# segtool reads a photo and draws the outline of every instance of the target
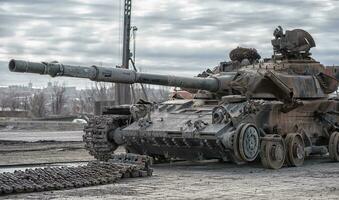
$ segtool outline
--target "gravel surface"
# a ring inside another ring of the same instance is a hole
[[[30,142],[42,140],[46,140],[67,141],[82,141],[82,139],[83,131],[0,131],[0,140],[4,140],[17,141],[17,140],[24,141],[30,141]]]
[[[209,161],[201,162],[183,162],[167,164],[154,165],[154,177],[126,180],[114,184],[62,191],[35,193],[7,196],[3,197],[5,199],[339,199],[339,163],[332,163],[325,159],[308,160],[303,167],[295,168],[283,168],[279,170],[270,170],[261,168],[260,164],[255,164],[238,166],[234,164],[213,162]]]
[[[84,144],[81,142],[26,142],[0,141],[0,166],[13,165],[23,165],[43,163],[67,162],[82,161],[88,161],[93,159],[84,148]]]

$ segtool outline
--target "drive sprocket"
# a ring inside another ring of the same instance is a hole
[[[125,117],[113,115],[102,115],[100,116],[95,116],[90,119],[87,126],[84,129],[83,141],[85,142],[85,147],[89,152],[89,154],[93,156],[97,159],[102,161],[106,161],[112,157],[114,150],[116,150],[118,146],[111,138],[110,140],[109,134],[115,131],[119,127],[124,124],[123,122]]]

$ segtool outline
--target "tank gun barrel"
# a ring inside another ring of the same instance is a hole
[[[112,68],[92,66],[90,67],[66,65],[52,62],[48,63],[44,62],[40,63],[12,59],[9,63],[9,71],[16,72],[43,74],[41,75],[47,74],[53,77],[60,76],[81,78],[85,78],[94,81],[108,82],[132,84],[135,83],[140,83],[160,85],[206,90],[214,92],[222,90],[220,81],[230,81],[234,76],[234,74],[223,75],[222,78],[209,77],[205,78],[195,77],[185,77],[166,75],[162,75],[138,72],[131,70],[119,68]]]

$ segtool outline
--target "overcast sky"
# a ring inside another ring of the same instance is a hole
[[[339,1],[321,0],[309,0],[299,1],[285,0],[278,3],[274,0],[262,0],[250,1],[236,0],[134,0],[132,7],[132,25],[138,27],[136,43],[137,47],[136,60],[137,66],[146,72],[192,76],[209,67],[215,66],[221,61],[228,60],[228,52],[237,46],[252,47],[256,48],[263,57],[270,57],[272,50],[270,42],[273,30],[279,25],[286,29],[302,28],[310,32],[316,41],[317,47],[312,50],[314,58],[327,65],[339,64]],[[71,64],[113,66],[121,64],[121,56],[122,22],[123,0],[102,0],[98,1],[88,0],[0,0],[0,86],[16,84],[27,84],[31,80],[34,86],[40,86],[46,85],[50,78],[37,75],[10,73],[7,66],[8,60],[12,58],[34,61],[57,61],[67,64]],[[58,82],[64,82],[69,86],[90,87],[90,81],[76,81],[70,78],[59,78]]]

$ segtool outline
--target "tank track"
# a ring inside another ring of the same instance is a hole
[[[0,195],[16,193],[38,192],[45,191],[58,190],[100,185],[113,183],[122,178],[137,177],[144,177],[152,175],[152,170],[149,165],[150,163],[150,157],[132,154],[123,154],[121,155],[117,155],[112,159],[107,162],[95,161],[89,162],[87,165],[74,167],[51,167],[31,169],[27,169],[24,171],[19,170],[12,173],[6,172],[0,174]]]
[[[115,141],[110,141],[108,137],[108,133],[123,125],[123,122],[126,116],[113,115],[103,115],[99,116],[95,116],[90,119],[87,126],[85,126],[84,131],[83,140],[85,143],[85,147],[89,154],[93,156],[97,159],[101,161],[106,161],[112,157],[114,150],[119,146],[113,142]]]

